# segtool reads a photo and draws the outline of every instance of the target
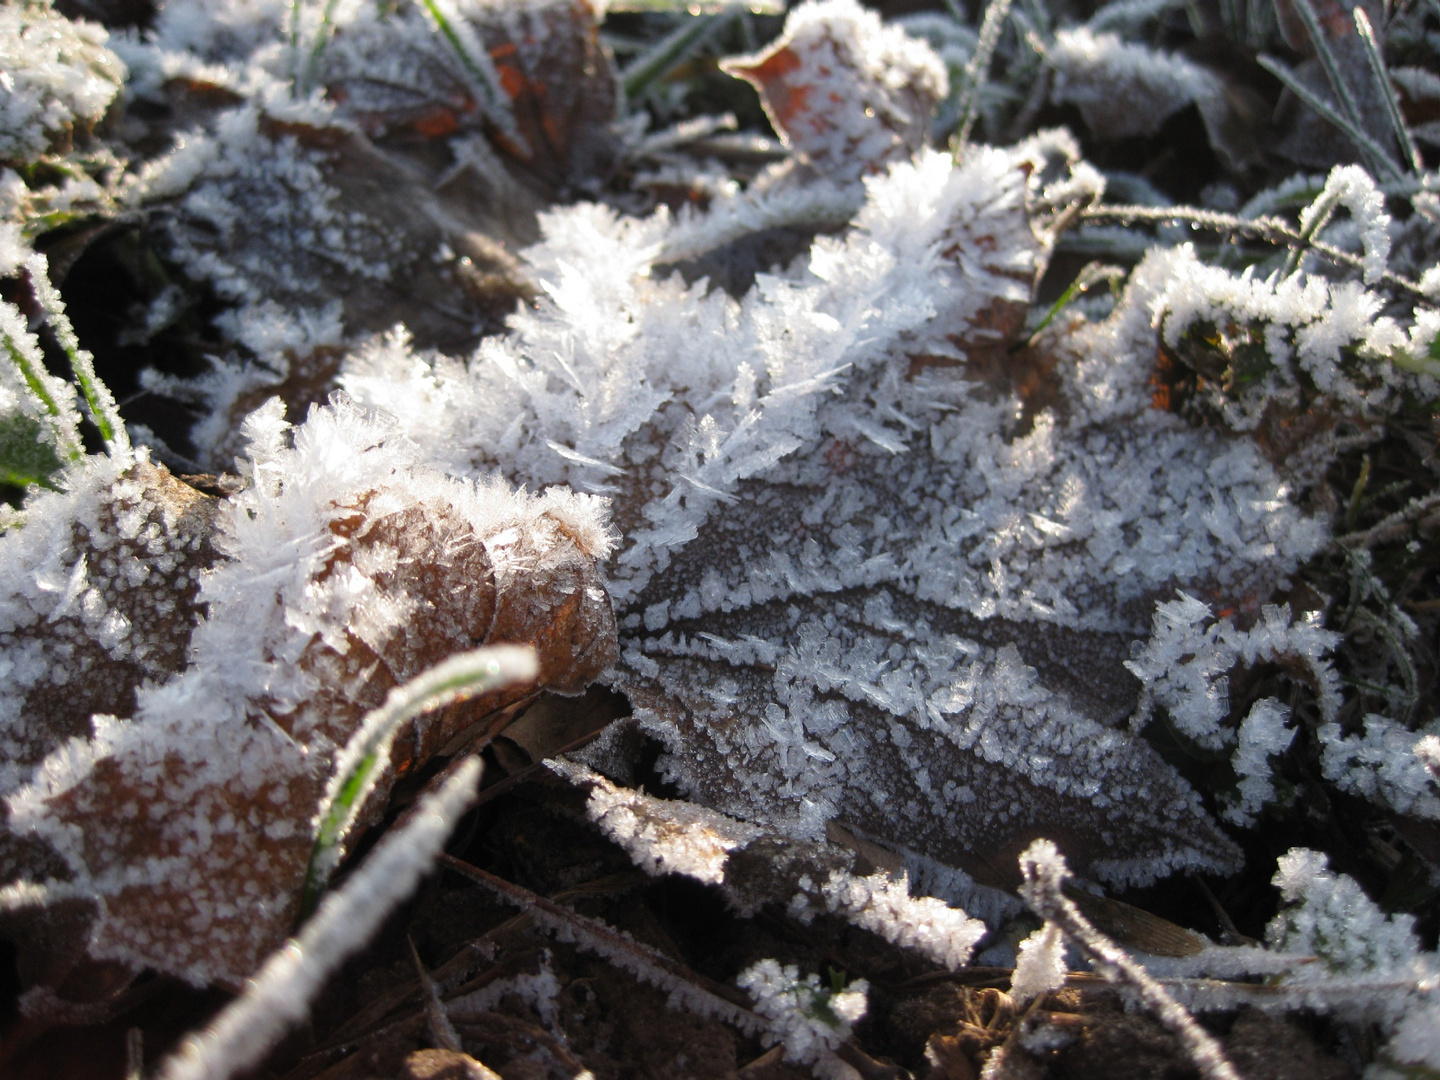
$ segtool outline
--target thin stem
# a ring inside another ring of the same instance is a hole
[[[1019,857],[1024,883],[1021,888],[1022,897],[1037,915],[1060,926],[1064,932],[1091,960],[1098,972],[1110,982],[1127,986],[1150,1012],[1178,1038],[1189,1059],[1206,1080],[1241,1080],[1219,1044],[1170,993],[1123,950],[1091,924],[1061,890],[1070,873],[1063,858],[1049,841],[1036,841]]]
[[[1293,6],[1299,15],[1312,42],[1318,59],[1352,129],[1352,137],[1365,134],[1364,120],[1348,84],[1345,79],[1316,12],[1310,0],[1293,0]],[[1378,162],[1372,162],[1372,169],[1382,162],[1390,171],[1396,173],[1393,158],[1373,141],[1366,138],[1361,147],[1367,154],[1378,152]]]
[[[47,261],[43,255],[34,254],[25,262],[33,292],[70,364],[76,382],[82,393],[92,420],[104,441],[107,453],[112,456],[130,449],[128,435],[114,397],[95,372],[92,354],[81,347],[59,294],[49,279]]]
[[[1277,246],[1292,246],[1303,242],[1303,236],[1287,223],[1271,217],[1247,218],[1191,207],[1154,207],[1119,205],[1102,205],[1084,209],[1080,214],[1081,222],[1151,223],[1184,222],[1221,234],[1237,234],[1252,237]],[[1337,264],[1363,271],[1364,263],[1361,257],[1320,241],[1311,241],[1310,249]],[[1387,270],[1381,276],[1380,281],[1423,298],[1427,297],[1417,283]]]
[[[998,45],[1005,21],[1009,14],[1012,0],[990,0],[979,33],[975,49],[965,69],[965,82],[959,107],[960,126],[951,143],[952,154],[958,159],[967,145],[978,114],[978,101],[979,89],[988,79],[994,53]]]
[[[1263,54],[1256,57],[1259,65],[1272,74],[1314,111],[1348,136],[1366,156],[1374,172],[1383,172],[1389,177],[1394,178],[1401,175],[1393,160],[1386,151],[1359,127],[1339,114],[1332,105],[1326,102],[1307,87],[1281,63],[1273,58]]]

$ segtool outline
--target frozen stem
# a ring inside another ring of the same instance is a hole
[[[1093,926],[1063,893],[1063,884],[1071,876],[1063,856],[1051,841],[1037,839],[1019,858],[1024,881],[1019,892],[1035,914],[1057,925],[1089,958],[1098,972],[1109,981],[1129,988],[1155,1017],[1178,1037],[1182,1048],[1205,1080],[1240,1080],[1239,1075],[1226,1058],[1220,1044],[1196,1022],[1193,1016],[1117,945]]]

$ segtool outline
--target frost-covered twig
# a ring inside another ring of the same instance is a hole
[[[441,855],[441,864],[495,893],[530,914],[536,923],[553,933],[560,939],[601,957],[629,972],[641,981],[668,992],[671,1006],[682,1006],[701,1015],[716,1017],[753,1035],[765,1026],[760,1018],[737,1002],[721,997],[717,991],[700,985],[698,976],[670,958],[598,921],[579,914],[531,891],[451,856]]]
[[[1020,891],[1029,906],[1041,917],[1057,925],[1087,955],[1100,973],[1109,981],[1127,986],[1164,1026],[1176,1035],[1188,1057],[1206,1080],[1241,1080],[1216,1040],[1199,1025],[1190,1013],[1118,946],[1093,926],[1061,890],[1070,873],[1063,857],[1051,841],[1037,839],[1019,858],[1024,881]]]
[[[1188,206],[1161,207],[1101,204],[1084,209],[1080,214],[1081,223],[1106,223],[1110,222],[1160,224],[1174,222],[1188,223],[1216,233],[1248,236],[1278,246],[1294,246],[1305,242],[1304,236],[1287,223],[1272,217],[1249,218]],[[1365,258],[1320,241],[1309,241],[1310,249],[1335,263],[1363,271],[1366,265]],[[1426,295],[1420,284],[1386,269],[1378,280],[1425,299]]]
[[[256,1064],[283,1034],[307,1013],[311,999],[338,965],[368,940],[384,918],[409,894],[434,862],[455,823],[471,802],[482,770],[479,759],[472,759],[434,795],[427,797],[408,825],[387,835],[343,888],[327,897],[305,929],[271,956],[240,997],[230,1004],[203,1033],[189,1037],[159,1071],[159,1080],[223,1080]]]
[[[966,66],[959,108],[960,123],[951,145],[952,151],[958,160],[967,144],[978,113],[979,88],[987,81],[992,60],[1011,7],[1011,0],[989,0],[975,48]]]
[[[1335,543],[1349,549],[1368,548],[1398,539],[1406,533],[1410,524],[1419,518],[1440,506],[1440,489],[1425,496],[1413,498],[1402,508],[1388,515],[1379,522],[1363,530],[1346,534],[1335,539]]]

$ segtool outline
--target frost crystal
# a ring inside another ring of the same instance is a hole
[[[1422,952],[1414,929],[1415,917],[1407,914],[1385,915],[1350,876],[1330,872],[1326,855],[1306,849],[1294,849],[1280,859],[1274,882],[1288,906],[1267,927],[1267,940],[1272,947],[1286,952],[1313,955],[1320,962],[1297,965],[1278,985],[1312,1007],[1357,1021],[1377,1023],[1390,1039],[1380,1052],[1380,1061],[1393,1065],[1420,1065],[1432,1070],[1440,1067],[1440,1042],[1435,1035],[1440,1009],[1434,990],[1440,983],[1440,958],[1434,952]]]
[[[109,36],[103,28],[90,23],[70,20],[52,10],[48,0],[0,5],[0,162],[28,163],[68,139],[73,129],[91,127],[98,122],[119,92],[126,75],[125,66],[105,46]]]
[[[1023,1004],[1040,995],[1064,986],[1068,965],[1066,961],[1066,943],[1063,933],[1058,925],[1048,922],[1020,943],[1016,965],[1012,978],[1010,994],[1018,1004]]]
[[[1371,714],[1364,717],[1363,734],[1344,735],[1338,723],[1324,724],[1317,733],[1323,747],[1321,764],[1324,775],[1343,790],[1389,807],[1400,813],[1440,821],[1440,799],[1435,772],[1431,768],[1435,736],[1413,731],[1383,716]]]
[[[1325,529],[1292,506],[1289,490],[1254,447],[1191,427],[1151,407],[1152,303],[1167,281],[1152,262],[1111,319],[1060,339],[1045,398],[1028,406],[990,365],[1023,316],[1033,278],[1049,253],[1046,207],[1094,191],[1082,170],[1065,176],[1065,142],[1050,137],[1005,152],[976,148],[961,166],[929,152],[865,181],[865,202],[844,236],[816,240],[807,261],[764,276],[740,299],[652,271],[676,225],[664,212],[638,221],[584,204],[545,216],[543,241],[522,256],[544,295],[466,362],[423,358],[392,337],[348,359],[341,381],[360,401],[391,409],[428,456],[459,476],[498,467],[515,481],[609,494],[623,537],[610,582],[627,640],[614,683],[631,697],[638,724],[667,747],[661,765],[689,798],[797,838],[818,838],[831,818],[884,843],[991,876],[1039,832],[1059,836],[1086,871],[1117,883],[1147,881],[1180,867],[1230,867],[1236,856],[1185,783],[1115,725],[1132,711],[1137,688],[1119,664],[1152,602],[1181,585],[1228,597],[1264,596],[1325,538]]]
[[[1150,305],[1151,317],[1162,333],[1165,345],[1190,361],[1214,385],[1204,393],[1235,430],[1254,430],[1271,402],[1292,410],[1309,403],[1304,394],[1318,394],[1343,409],[1366,412],[1383,408],[1400,386],[1416,384],[1389,362],[1379,362],[1404,346],[1407,340],[1392,319],[1380,315],[1383,299],[1355,282],[1334,283],[1304,273],[1258,280],[1248,270],[1240,275],[1201,263],[1189,245],[1150,252],[1131,278],[1155,289]]]
[[[802,979],[795,964],[782,966],[772,959],[758,961],[736,978],[737,985],[748,992],[755,1001],[755,1011],[767,1020],[768,1030],[763,1034],[767,1044],[783,1043],[786,1060],[812,1064],[820,1076],[843,1076],[845,1067],[833,1055],[834,1049],[850,1035],[851,1026],[866,1013],[868,985],[864,980],[854,981],[844,992],[823,988],[818,975],[811,974]]]
[[[1239,780],[1237,801],[1225,809],[1224,816],[1237,824],[1252,825],[1260,809],[1275,797],[1270,758],[1282,754],[1294,740],[1295,730],[1286,726],[1290,713],[1284,705],[1271,697],[1256,702],[1240,725],[1238,732],[1238,746],[1231,760]]]

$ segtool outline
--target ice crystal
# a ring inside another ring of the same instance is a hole
[[[1362,733],[1345,735],[1338,723],[1325,724],[1316,732],[1322,743],[1322,769],[1325,776],[1343,790],[1389,807],[1400,813],[1440,821],[1440,793],[1437,789],[1435,775],[1426,757],[1430,745],[1422,746],[1428,738],[1433,745],[1435,736],[1413,731],[1383,716],[1371,714],[1364,717]]]
[[[1065,937],[1057,924],[1048,922],[1020,943],[1016,965],[1012,978],[1010,994],[1018,1003],[1023,1004],[1040,995],[1063,986],[1068,969]]]
[[[1421,950],[1411,914],[1386,915],[1350,876],[1330,871],[1326,855],[1308,849],[1294,849],[1280,859],[1274,881],[1287,905],[1266,930],[1270,946],[1291,953],[1309,953],[1320,962],[1299,965],[1277,981],[1281,989],[1313,1008],[1362,1022],[1377,1023],[1390,1040],[1380,1049],[1380,1063],[1392,1066],[1440,1067],[1440,1042],[1434,1037],[1440,1010],[1434,992],[1440,975],[1440,956]]]

